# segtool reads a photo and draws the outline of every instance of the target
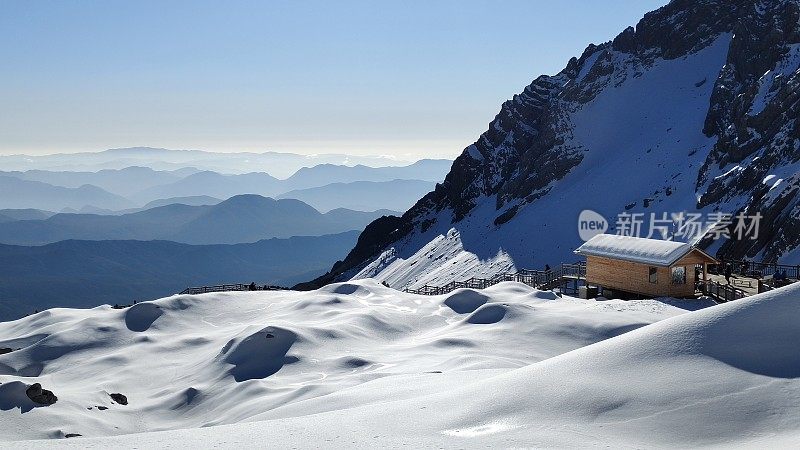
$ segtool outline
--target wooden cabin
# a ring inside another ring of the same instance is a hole
[[[703,280],[707,280],[707,266],[718,262],[712,257],[687,243],[605,234],[595,236],[577,249],[575,253],[586,257],[586,284],[617,292],[656,297],[691,297],[695,295],[695,283],[698,270]]]

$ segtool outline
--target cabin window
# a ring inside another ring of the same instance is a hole
[[[681,285],[686,283],[686,267],[681,266],[671,268],[672,284]]]
[[[649,282],[654,284],[658,282],[658,272],[656,267],[649,267]]]

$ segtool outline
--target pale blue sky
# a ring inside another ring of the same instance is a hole
[[[560,71],[571,56],[578,56],[589,42],[604,42],[667,0],[549,1],[239,1],[57,1],[3,0],[0,4],[0,154],[88,151],[127,146],[149,146],[234,151],[346,152],[356,154],[393,154],[407,158],[454,156],[479,136],[507,98],[522,90],[536,75]]]

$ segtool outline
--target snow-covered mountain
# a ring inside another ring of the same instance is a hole
[[[584,209],[597,212],[613,225],[620,213],[657,217],[679,213],[708,216],[718,213],[761,215],[759,239],[703,241],[703,245],[722,256],[800,263],[800,112],[797,100],[800,93],[800,7],[797,0],[674,0],[618,35],[613,41],[590,46],[556,75],[538,77],[519,94],[505,103],[486,131],[456,159],[446,179],[402,216],[377,219],[365,230],[352,252],[325,276],[305,286],[318,286],[331,281],[374,276],[396,287],[410,287],[574,260],[572,252],[581,242],[578,232],[578,216]]]
[[[313,292],[254,292],[175,296],[116,311],[106,306],[88,310],[55,309],[0,325],[0,354],[0,377],[0,439],[4,448],[72,447],[87,448],[352,448],[429,448],[542,447],[678,448],[717,447],[796,448],[800,433],[800,356],[794,343],[800,338],[800,288],[798,284],[735,302],[688,313],[680,308],[698,301],[666,303],[656,300],[600,301],[563,298],[509,281],[482,291],[464,290],[433,297],[401,293],[369,280],[331,285]],[[36,405],[25,392],[35,383],[57,396],[57,402],[48,406]]]

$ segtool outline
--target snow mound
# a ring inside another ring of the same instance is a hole
[[[235,366],[229,371],[234,377],[237,382],[265,378],[277,372],[286,364],[297,362],[297,357],[287,357],[286,354],[298,338],[296,334],[289,330],[277,327],[268,327],[242,338],[229,341],[220,353],[225,356],[224,361]]]
[[[132,331],[143,332],[149,329],[153,324],[163,313],[163,312],[159,306],[149,302],[137,304],[128,309],[125,315],[125,320],[127,328]]]
[[[434,394],[423,388],[411,393],[379,379],[354,389],[346,389],[319,400],[314,399],[289,407],[292,412],[282,417],[275,413],[260,415],[261,422],[190,431],[181,430],[159,435],[141,435],[152,446],[170,440],[185,446],[217,443],[240,444],[257,442],[266,425],[278,446],[297,445],[295,433],[302,431],[303,442],[339,446],[349,443],[374,443],[381,446],[414,446],[481,447],[503,445],[513,447],[731,447],[790,448],[800,443],[800,355],[793,346],[800,337],[800,286],[791,286],[767,294],[679,316],[521,368],[460,385]],[[412,379],[415,384],[431,386],[443,381],[440,373]],[[390,391],[400,392],[396,401],[372,403],[369,398]],[[94,441],[106,445],[118,445],[119,438]],[[362,406],[341,409],[357,400]]]
[[[495,303],[482,306],[476,310],[465,319],[465,323],[476,324],[492,324],[501,321],[506,315],[509,308],[508,305]]]
[[[279,447],[342,447],[355,445],[389,447],[588,447],[637,448],[670,447],[690,448],[707,447],[795,448],[800,440],[800,353],[793,348],[800,337],[800,284],[738,301],[672,317],[626,334],[509,370],[469,370],[396,374],[343,388],[326,395],[295,401],[251,417],[249,422],[214,427],[70,441],[7,442],[8,446],[115,447],[152,447],[193,448],[220,445],[231,447],[262,445],[265,429],[269,430],[270,444]],[[575,331],[568,320],[590,302],[566,298],[526,307],[538,313],[524,317],[539,326],[558,321],[564,332]],[[670,311],[672,307],[652,301],[612,302],[592,302],[591,313],[598,328],[618,315],[634,315],[648,309]],[[542,346],[540,337],[514,343],[517,353]],[[461,327],[447,327],[427,331],[444,340],[443,332]],[[61,403],[34,411],[51,412]],[[505,296],[504,303],[512,304],[519,297]],[[500,330],[504,321],[488,326]],[[535,334],[530,328],[518,334]],[[466,349],[459,346],[451,356]]]
[[[458,289],[447,295],[447,296],[443,303],[443,304],[459,314],[472,313],[479,307],[485,304],[491,297],[471,289]]]
[[[620,333],[684,313],[684,309],[653,300],[597,302],[557,296],[509,281],[481,291],[461,290],[446,296],[419,296],[388,288],[372,279],[331,285],[313,292],[273,291],[213,293],[192,296],[178,295],[119,310],[105,306],[87,310],[54,309],[12,322],[0,323],[0,346],[14,349],[0,356],[0,403],[13,406],[0,414],[0,441],[58,438],[79,433],[84,446],[89,438],[155,431],[198,428],[270,419],[282,420],[319,412],[343,410],[448,391],[603,340]],[[58,395],[58,403],[19,414],[18,408],[26,408],[14,387],[38,382]],[[125,395],[129,404],[121,405],[111,400],[110,393]],[[122,447],[140,443],[139,436],[119,443]],[[194,446],[207,447],[208,443],[196,442]],[[68,445],[79,440],[57,441]]]
[[[560,298],[559,295],[552,291],[539,291],[537,290],[528,294],[529,297],[533,299],[548,300],[556,300]]]
[[[20,412],[25,413],[31,410],[35,407],[40,406],[35,403],[26,395],[26,391],[29,387],[29,385],[20,381],[13,381],[0,385],[0,411],[9,411],[18,408]]]

